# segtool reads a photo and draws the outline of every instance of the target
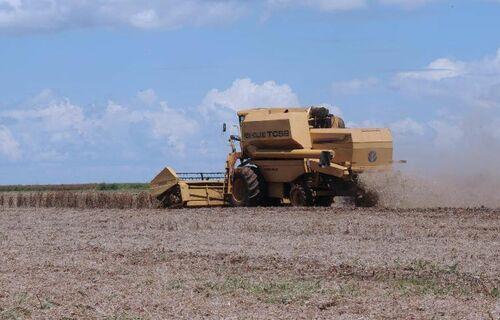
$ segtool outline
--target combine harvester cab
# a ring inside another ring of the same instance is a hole
[[[220,172],[206,173],[181,173],[177,174],[172,168],[166,166],[151,182],[151,194],[159,200],[162,207],[169,208],[194,207],[221,206],[226,205],[225,196],[227,192],[225,173]]]

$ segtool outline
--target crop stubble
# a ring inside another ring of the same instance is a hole
[[[28,318],[105,319],[220,318],[339,318],[347,319],[372,318],[416,319],[437,317],[452,319],[497,319],[500,315],[499,292],[500,257],[499,248],[499,210],[438,209],[430,210],[398,210],[337,208],[319,209],[267,208],[246,209],[146,210],[3,208],[0,213],[0,319]]]
[[[157,208],[159,205],[158,201],[147,192],[107,191],[77,191],[65,190],[61,191],[55,190],[50,191],[24,192],[0,192],[0,207],[15,208],[68,208],[91,209],[144,209]]]

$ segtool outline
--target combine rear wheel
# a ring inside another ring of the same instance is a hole
[[[263,189],[264,185],[256,171],[257,170],[250,167],[242,167],[234,169],[233,180],[231,200],[232,205],[238,207],[246,207],[244,206],[252,207],[261,205],[265,193]]]
[[[293,206],[297,207],[301,207],[312,206],[313,204],[313,197],[312,192],[310,188],[303,184],[293,184],[290,191],[290,201]]]

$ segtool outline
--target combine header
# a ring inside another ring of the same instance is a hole
[[[378,196],[363,189],[358,180],[359,174],[366,171],[389,170],[393,162],[393,144],[390,130],[382,128],[362,128],[358,129],[346,128],[342,119],[332,114],[325,107],[313,107],[309,108],[262,108],[239,111],[240,136],[231,135],[229,139],[232,151],[228,155],[224,173],[189,173],[177,174],[168,166],[151,181],[152,194],[166,207],[233,206],[263,206],[289,204],[296,206],[330,206],[335,196],[353,196],[356,206],[375,206]],[[239,152],[234,143],[239,143]]]
[[[152,193],[159,199],[164,206],[173,207],[184,207],[221,206],[226,205],[225,195],[227,192],[227,180],[224,173],[181,173],[177,174],[173,169],[166,167],[151,182]]]

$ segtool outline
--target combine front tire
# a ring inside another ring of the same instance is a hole
[[[233,182],[231,200],[232,205],[236,207],[253,207],[261,205],[264,195],[263,184],[255,169],[248,167],[240,167],[235,169],[233,177]]]
[[[313,197],[311,189],[303,184],[293,184],[290,190],[290,201],[293,206],[297,207],[301,207],[312,206],[313,204]]]

